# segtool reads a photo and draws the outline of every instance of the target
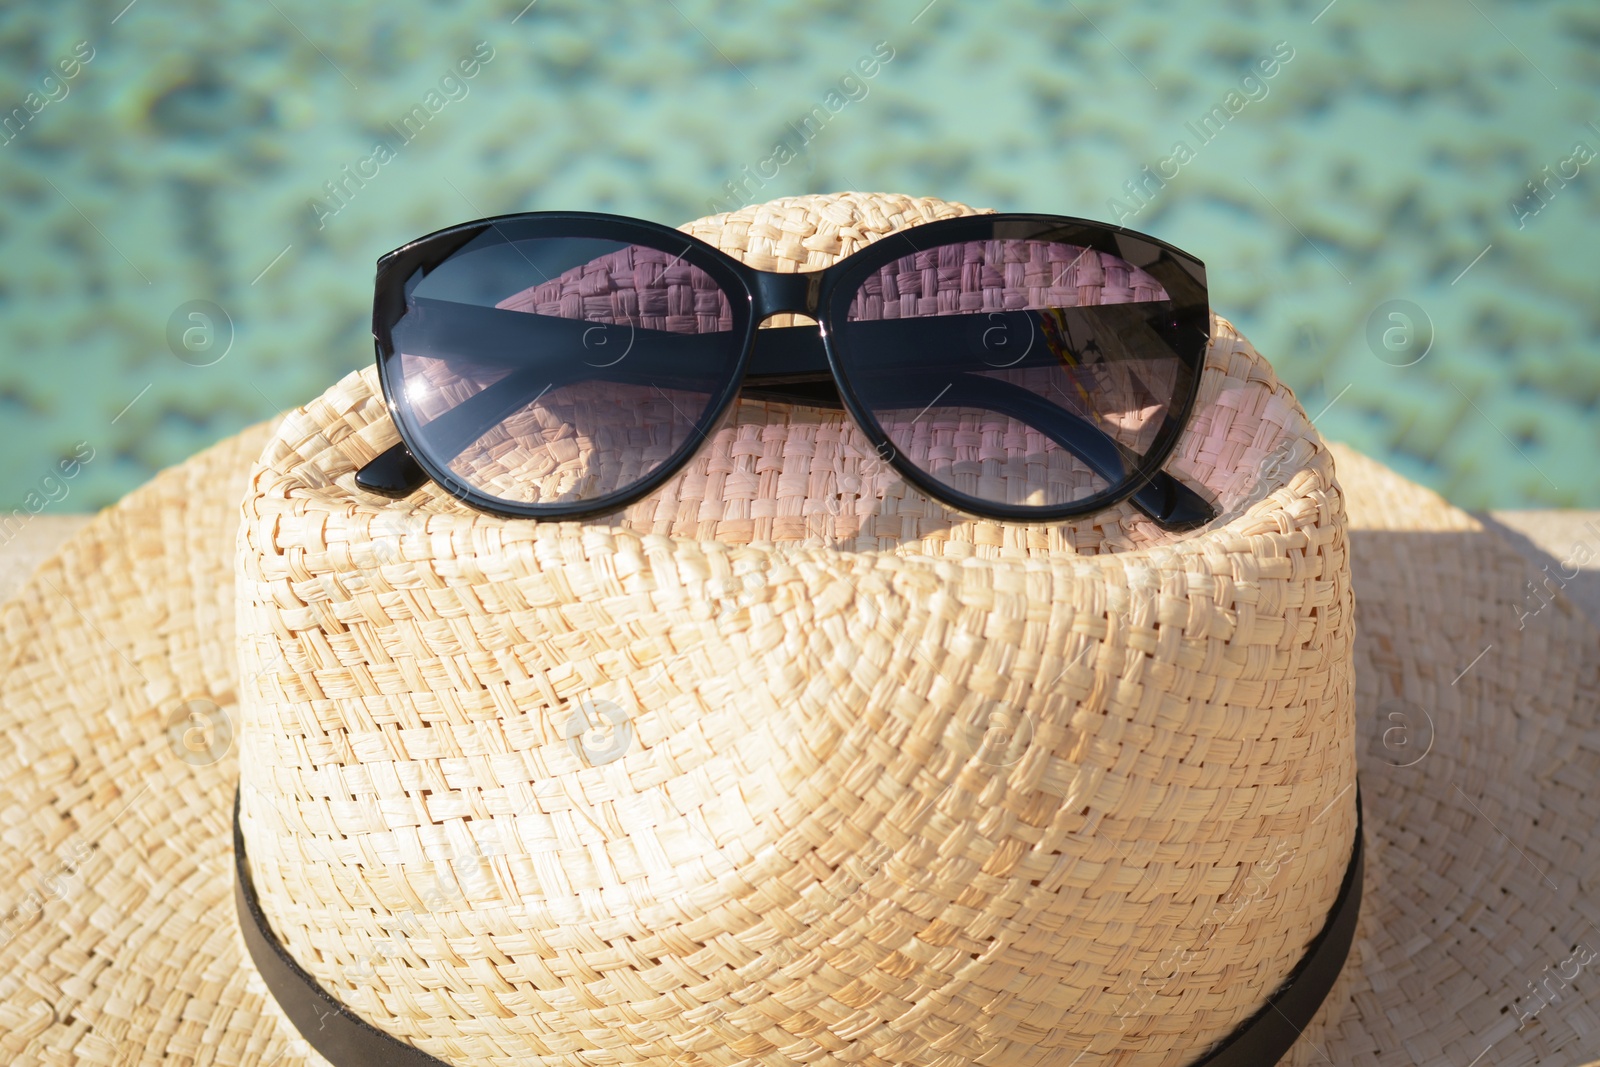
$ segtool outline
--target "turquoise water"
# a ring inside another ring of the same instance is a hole
[[[510,211],[565,208],[623,212],[673,224],[755,199],[849,188],[940,196],[982,206],[1120,220],[1204,258],[1217,311],[1239,324],[1296,390],[1321,427],[1468,507],[1600,506],[1600,200],[1600,4],[1458,0],[1266,2],[888,3],[731,4],[690,0],[626,5],[408,2],[363,6],[292,0],[216,5],[23,1],[0,12],[0,371],[0,510],[92,510],[218,438],[313,396],[342,373],[368,363],[371,263],[387,249],[449,223]],[[788,160],[773,149],[807,113],[825,116]]]

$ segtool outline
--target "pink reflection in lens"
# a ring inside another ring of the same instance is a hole
[[[945,245],[895,260],[868,277],[850,304],[848,319],[891,319],[978,312],[1150,302],[1169,299],[1166,289],[1148,272],[1115,256],[1089,247],[1037,240],[997,239]]]
[[[468,485],[494,498],[517,504],[564,503],[597,499],[636,485],[698,437],[696,426],[730,375],[737,356],[730,299],[711,277],[673,252],[627,244],[493,301],[497,309],[595,323],[580,334],[577,351],[561,354],[569,368],[574,358],[595,371],[574,381],[510,381],[519,368],[505,353],[400,353],[403,398],[417,422],[423,447],[430,446],[430,425],[460,405],[498,387],[518,390],[512,398],[485,397],[496,416],[466,447],[440,445],[435,457]],[[684,368],[670,385],[620,374],[639,338],[635,331],[712,335],[701,367]],[[429,275],[435,291],[449,291],[451,271],[485,271],[469,254],[446,260]],[[517,242],[532,275],[540,277],[539,263],[551,258],[540,240]],[[504,245],[491,246],[505,268]]]
[[[500,300],[496,307],[598,323],[622,324],[683,334],[724,332],[733,329],[732,310],[726,294],[706,272],[683,262],[680,256],[659,249],[630,245]]]
[[[1178,356],[1149,326],[1155,303],[1170,300],[1166,288],[1148,272],[1116,256],[1085,246],[1041,240],[993,239],[940,246],[897,259],[869,275],[851,301],[847,321],[876,321],[951,317],[951,325],[928,354],[928,371],[913,389],[898,381],[874,387],[871,351],[847,344],[846,368],[864,380],[856,386],[898,452],[923,471],[956,490],[989,502],[1050,507],[1085,499],[1126,480],[1120,474],[1112,481],[1028,421],[963,401],[961,382],[975,376],[1009,384],[1085,421],[1138,457],[1149,449],[1172,405],[1183,368]]]

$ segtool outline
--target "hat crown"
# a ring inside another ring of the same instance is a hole
[[[745,402],[681,475],[622,514],[581,524],[508,520],[469,510],[433,486],[398,504],[355,490],[351,473],[397,439],[371,372],[354,374],[282,421],[252,476],[238,548],[242,823],[262,907],[288,950],[329,990],[372,1023],[452,1062],[702,1062],[840,1060],[1030,1063],[1064,1049],[1126,1052],[1129,1064],[1183,1061],[1248,1017],[1299,961],[1338,891],[1355,833],[1351,602],[1343,504],[1329,455],[1286,386],[1225,320],[1216,319],[1199,408],[1168,467],[1229,512],[1200,534],[1166,535],[1125,506],[1064,526],[1005,524],[959,516],[894,481],[841,415]],[[850,194],[790,198],[691,223],[685,229],[764,270],[817,270],[889,231],[972,209],[931,199]]]

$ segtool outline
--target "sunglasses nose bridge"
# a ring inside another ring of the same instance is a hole
[[[755,272],[756,320],[761,321],[772,315],[784,313],[798,313],[814,317],[819,306],[822,271],[793,273]]]

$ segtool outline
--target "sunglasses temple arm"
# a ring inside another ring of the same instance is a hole
[[[1127,468],[1141,466],[1143,461],[1093,424],[1008,382],[962,373],[958,378],[970,388],[964,399],[972,399],[979,406],[1015,417],[1039,430],[1087,464],[1109,482],[1121,482]],[[818,330],[808,327],[761,329],[743,392],[753,397],[837,409],[843,407],[832,379]],[[1196,492],[1161,469],[1142,477],[1140,487],[1127,499],[1163,530],[1182,531],[1201,526],[1215,518],[1219,512]],[[894,345],[887,336],[878,340],[879,350],[910,353],[906,370],[930,371],[928,352],[938,351],[951,326],[936,319],[885,320],[885,325],[901,333]],[[1019,359],[1014,366],[1057,366],[1058,356],[1041,345],[1041,352]],[[903,338],[907,328],[918,334],[910,345]],[[880,324],[853,324],[870,330]],[[916,380],[900,376],[895,381]]]
[[[357,486],[366,491],[393,498],[402,498],[411,494],[428,481],[428,475],[411,454],[403,442],[399,442],[367,463],[356,472],[355,479]]]
[[[1141,459],[1091,423],[1012,384],[971,375],[960,375],[961,401],[1019,419],[1041,431],[1110,482],[1121,482],[1130,466],[1139,466]],[[1179,480],[1159,469],[1144,477],[1139,488],[1127,500],[1164,530],[1182,531],[1207,523],[1217,515],[1216,509]],[[481,430],[523,402],[530,381],[514,381],[515,375],[482,391],[433,422],[442,435],[465,443],[446,454],[457,455]],[[394,498],[409,495],[427,481],[427,475],[401,442],[392,447],[359,470],[355,478],[359,487]],[[808,404],[831,401],[828,406],[840,406],[836,392],[829,397],[811,395],[823,391],[832,392],[831,382],[821,390],[796,383],[788,388],[775,385],[759,391],[773,399]]]
[[[429,446],[438,457],[448,463],[507,415],[526,404],[530,388],[537,392],[539,385],[533,379],[545,376],[535,370],[523,370],[492,384],[427,424]],[[414,492],[430,479],[402,440],[358,469],[355,478],[357,486],[365,490],[394,498],[402,498]],[[830,380],[809,390],[821,394],[812,397],[804,385],[793,384],[774,386],[758,393],[783,402],[843,407]],[[562,383],[546,381],[546,387]]]
[[[456,352],[482,353],[491,360],[496,353],[516,353],[505,361],[519,368],[428,423],[429,448],[446,463],[456,457],[498,421],[525,404],[528,396],[587,375],[615,381],[674,386],[672,371],[695,342],[696,336],[641,329],[628,338],[629,353],[607,368],[568,359],[529,360],[529,351],[579,351],[592,323],[423,298],[418,300],[394,339],[398,350],[447,360]],[[798,328],[760,332],[785,335],[761,345],[767,370],[780,381],[821,376],[832,382],[816,328]],[[365,490],[396,498],[410,495],[429,480],[425,471],[401,441],[365,465],[356,473],[356,485]]]
[[[977,375],[963,374],[955,376],[961,390],[953,403],[979,407],[1012,417],[1038,430],[1079,459],[1110,484],[1125,481],[1128,470],[1142,466],[1145,461],[1089,421],[1014,384]],[[1181,531],[1201,526],[1215,518],[1219,511],[1187,485],[1158,468],[1141,477],[1139,488],[1126,498],[1131,504],[1164,530]]]
[[[527,362],[529,349],[578,339],[592,323],[430,300],[417,301],[423,316],[411,316],[401,349],[424,355],[434,352],[521,352],[520,368],[428,423],[429,444],[438,456],[452,460],[495,424],[525,403],[528,396],[600,370],[602,378],[637,382],[668,376],[683,344],[696,336],[641,329],[633,340],[631,357],[605,368],[571,360]],[[963,400],[1015,417],[1046,434],[1110,482],[1120,482],[1142,460],[1087,421],[1008,382],[961,373]],[[809,326],[761,330],[746,385],[749,392],[777,399],[839,407],[818,332]],[[1217,511],[1181,482],[1158,470],[1147,475],[1129,501],[1164,529],[1182,530],[1200,525],[1214,517]],[[358,470],[356,481],[359,487],[388,496],[408,496],[428,480],[425,472],[401,442]],[[915,381],[898,374],[895,382]]]
[[[1132,504],[1164,531],[1181,532],[1203,526],[1217,517],[1219,510],[1186,485],[1165,471],[1157,470],[1148,479],[1129,499]]]
[[[527,403],[530,389],[539,391],[538,381],[548,378],[541,367],[532,367],[517,371],[485,388],[428,423],[429,446],[447,464],[502,419]],[[396,498],[410,495],[428,481],[428,475],[402,441],[378,456],[357,471],[355,481],[359,488]],[[545,380],[545,390],[558,383]]]
[[[1159,470],[1129,499],[1134,506],[1164,530],[1187,531],[1210,521],[1217,515],[1216,509],[1171,475]],[[358,486],[367,491],[394,498],[409,496],[429,480],[426,473],[403,443],[399,442],[358,470],[355,480]]]
[[[1122,481],[1129,466],[1138,466],[1140,459],[1091,423],[1012,384],[970,375],[958,376],[964,387],[961,401],[1016,418],[1046,434],[1110,482]],[[430,433],[441,442],[440,454],[454,458],[488,427],[524,403],[538,371],[529,368],[493,384],[430,423]],[[1205,524],[1217,515],[1216,509],[1183,483],[1159,469],[1147,475],[1128,501],[1163,529],[1181,531]],[[424,470],[401,441],[358,470],[355,481],[360,488],[390,497],[409,496],[429,480]],[[841,407],[830,383],[820,389],[795,383],[787,389],[777,384],[758,391],[772,399]]]

